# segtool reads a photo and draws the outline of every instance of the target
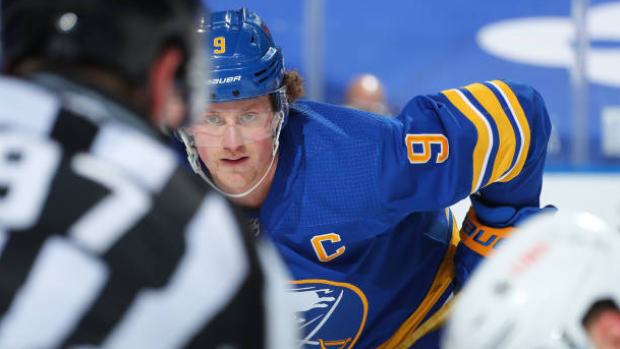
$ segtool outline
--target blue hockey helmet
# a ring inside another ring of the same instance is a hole
[[[269,94],[276,93],[278,112],[287,107],[286,95],[281,93],[284,75],[284,67],[282,51],[280,47],[276,45],[265,22],[255,13],[246,8],[235,11],[224,11],[211,13],[202,25],[208,33],[206,46],[210,50],[211,76],[208,82],[211,88],[211,101],[215,103],[249,99]]]

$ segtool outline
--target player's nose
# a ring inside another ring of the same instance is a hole
[[[240,130],[238,125],[230,124],[225,126],[226,128],[223,135],[222,139],[223,147],[227,149],[234,149],[244,145],[244,140],[242,136],[241,130]]]

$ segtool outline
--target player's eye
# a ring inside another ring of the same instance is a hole
[[[241,115],[238,119],[238,122],[241,124],[248,124],[252,123],[258,119],[259,117],[259,115],[255,113],[247,113],[249,114],[245,114]]]
[[[204,124],[209,125],[216,125],[220,123],[221,119],[219,116],[207,116],[202,120],[204,120]]]

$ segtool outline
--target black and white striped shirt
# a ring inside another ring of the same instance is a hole
[[[278,287],[265,283],[280,279],[266,276],[255,247],[235,208],[178,166],[174,153],[158,140],[111,115],[114,106],[78,93],[54,93],[29,82],[10,78],[0,78],[0,349],[77,348],[161,349],[176,348],[290,348],[294,346],[293,332],[279,311],[286,312],[282,304],[268,305]]]

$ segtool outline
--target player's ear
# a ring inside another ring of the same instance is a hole
[[[620,349],[620,312],[617,310],[608,310],[601,314],[596,322],[588,332],[597,348],[602,349]]]
[[[167,108],[167,104],[171,98],[175,76],[178,69],[183,59],[183,54],[180,49],[173,47],[169,47],[162,52],[159,57],[150,69],[149,79],[150,83],[149,87],[150,97],[149,109],[151,122],[155,125],[160,125],[165,124],[173,129],[177,127],[181,120],[164,120],[168,117]]]

